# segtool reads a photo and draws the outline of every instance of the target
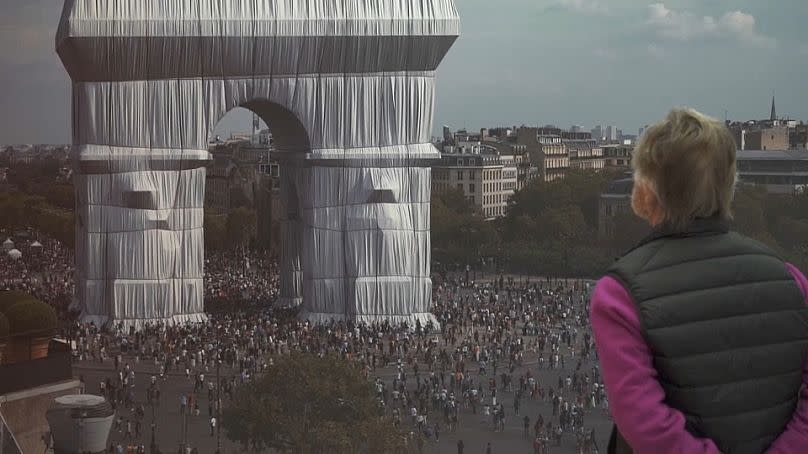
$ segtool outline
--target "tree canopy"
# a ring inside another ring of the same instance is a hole
[[[0,228],[11,230],[32,227],[72,247],[75,241],[75,220],[74,213],[63,208],[55,206],[41,196],[34,196],[18,192],[0,192]],[[73,189],[69,186],[66,190],[72,193]]]
[[[475,206],[468,201],[460,189],[448,189],[433,192],[431,210],[431,238],[433,250],[433,259],[445,265],[458,265],[463,266],[476,264],[480,257],[496,256],[499,245],[499,238],[494,224],[485,221]]]
[[[599,199],[610,181],[620,175],[610,172],[570,171],[565,179],[548,182],[536,179],[512,196],[507,215],[499,220],[486,222],[458,189],[433,193],[432,214],[432,235],[433,257],[443,264],[476,265],[480,257],[496,257],[499,272],[528,273],[542,275],[600,277],[616,257],[628,250],[650,231],[648,224],[630,212],[617,214],[614,218],[614,235],[610,238],[600,238],[598,234]],[[796,194],[773,194],[758,186],[738,184],[733,203],[733,229],[767,245],[785,259],[804,269],[808,269],[808,191]]]
[[[235,394],[231,404],[224,410],[222,426],[229,438],[246,446],[304,454],[327,453],[402,453],[404,434],[397,430],[387,418],[383,417],[370,383],[353,364],[334,356],[320,357],[316,355],[299,353],[276,358],[275,364],[253,382],[241,387]]]

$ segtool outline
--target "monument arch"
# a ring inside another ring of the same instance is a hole
[[[73,83],[73,158],[77,199],[76,286],[84,320],[138,325],[148,322],[178,323],[203,320],[203,209],[208,137],[223,114],[240,105],[254,111],[271,127],[280,159],[285,163],[280,189],[287,206],[282,228],[281,289],[283,304],[302,304],[302,316],[318,322],[332,319],[410,321],[428,321],[431,295],[429,232],[430,162],[440,156],[430,142],[434,108],[435,70],[459,34],[459,19],[452,0],[110,0],[66,0],[55,44]]]

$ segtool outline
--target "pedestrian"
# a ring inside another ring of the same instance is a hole
[[[528,415],[525,415],[523,419],[524,433],[524,437],[528,439],[529,435],[530,419]]]
[[[215,417],[211,417],[210,420],[210,435],[211,437],[215,434],[214,433],[216,427],[216,424],[217,422]]]
[[[487,443],[486,454],[492,454],[492,446],[490,442]]]
[[[459,439],[457,443],[457,454],[464,454],[464,443],[462,439]]]

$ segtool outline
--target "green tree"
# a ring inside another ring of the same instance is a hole
[[[311,354],[295,354],[277,358],[274,365],[254,382],[239,388],[229,406],[223,412],[222,425],[228,438],[245,446],[304,454],[327,453],[389,453],[406,452],[402,447],[403,434],[393,427],[392,422],[383,417],[374,395],[374,389],[354,365],[334,356],[319,357]]]
[[[227,217],[226,225],[230,243],[234,246],[239,247],[248,247],[256,235],[257,225],[257,219],[255,211],[242,207],[231,210]]]
[[[490,256],[498,248],[499,236],[494,223],[485,221],[475,206],[468,201],[460,190],[454,189],[441,191],[433,192],[431,210],[431,238],[434,258],[438,261],[447,264],[457,264],[462,266],[475,264],[481,256]]]
[[[742,234],[752,237],[759,237],[767,233],[767,224],[765,214],[764,205],[767,195],[765,188],[749,185],[740,184],[737,188],[733,203],[733,212],[734,218],[733,227]]]
[[[205,248],[209,250],[222,250],[227,248],[227,219],[226,215],[216,215],[206,210],[204,216],[204,234]]]

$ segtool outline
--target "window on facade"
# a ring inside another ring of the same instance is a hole
[[[462,171],[458,171],[457,174],[457,179],[459,180],[463,180],[464,178],[464,172]]]
[[[476,188],[475,184],[469,184],[469,192],[473,193],[476,192]]]
[[[463,185],[462,183],[458,183],[457,186],[458,189],[462,191],[463,189]]]
[[[457,165],[459,166],[463,166],[464,164],[464,160],[462,158],[458,158],[457,161]]]
[[[476,204],[475,198],[476,197],[472,195],[470,198],[470,202],[473,204]]]

